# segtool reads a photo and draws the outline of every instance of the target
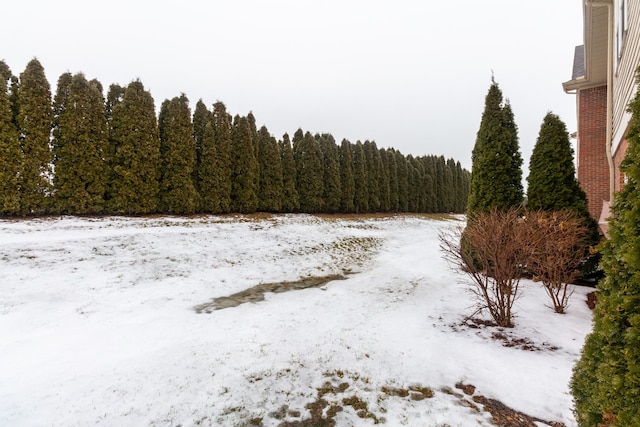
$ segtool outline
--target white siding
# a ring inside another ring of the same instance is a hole
[[[613,81],[613,132],[612,151],[614,152],[625,134],[630,117],[626,110],[628,104],[633,97],[636,90],[635,79],[635,72],[640,63],[640,2],[635,0],[626,2],[627,12],[627,28],[625,37],[623,41],[621,55],[616,62],[616,66]],[[616,19],[615,27],[616,31],[621,25],[620,21],[622,18],[620,11],[620,5],[623,0],[615,0],[615,5],[616,11],[615,15]],[[614,55],[616,54],[614,47]]]

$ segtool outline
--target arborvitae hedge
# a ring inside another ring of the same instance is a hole
[[[597,288],[597,304],[594,311],[594,330],[587,338],[581,358],[575,367],[571,385],[575,403],[575,410],[580,426],[587,427],[607,426],[614,427],[640,426],[640,315],[640,90],[628,107],[632,115],[627,136],[629,144],[621,169],[627,179],[621,191],[616,194],[612,208],[612,215],[609,219],[609,237],[603,246],[601,266],[605,273],[604,279],[599,282]],[[640,81],[640,69],[636,80]]]
[[[157,117],[153,98],[138,79],[125,88],[115,83],[110,86],[105,99],[102,85],[95,80],[89,81],[81,74],[64,73],[59,79],[53,104],[42,66],[34,58],[18,79],[1,60],[0,128],[0,215],[65,214],[88,214],[215,213],[267,211],[272,212],[328,212],[335,213],[464,211],[469,185],[469,172],[460,168],[460,163],[435,156],[407,157],[393,149],[378,148],[375,142],[354,143],[344,140],[338,145],[332,135],[327,133],[313,135],[300,129],[294,134],[293,145],[286,134],[278,142],[263,125],[258,131],[253,113],[232,120],[223,103],[217,101],[211,111],[199,100],[192,115],[185,95],[164,102]]]

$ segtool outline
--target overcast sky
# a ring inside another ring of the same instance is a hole
[[[571,77],[574,46],[582,43],[582,9],[580,0],[440,0],[200,0],[138,0],[99,2],[80,0],[20,0],[3,6],[0,55],[16,75],[22,72],[30,58],[39,58],[54,92],[58,77],[64,72],[84,72],[88,79],[97,78],[106,88],[113,82],[125,85],[138,77],[151,92],[158,107],[163,100],[186,93],[193,108],[200,97],[209,107],[218,100],[223,101],[232,115],[253,112],[260,127],[263,123],[276,138],[296,130],[331,133],[337,141],[375,140],[379,147],[393,147],[408,155],[436,154],[454,158],[470,169],[472,152],[492,71],[505,96],[511,100],[526,168],[544,115],[551,110],[566,122],[570,132],[575,131],[575,97],[564,93],[560,84]]]

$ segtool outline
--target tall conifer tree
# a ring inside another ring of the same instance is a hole
[[[137,80],[132,82],[124,89],[117,85],[111,85],[107,99],[109,122],[110,157],[109,162],[110,175],[107,204],[109,212],[120,214],[145,214],[157,212],[158,203],[160,147],[154,101],[151,94],[146,91],[141,81]]]
[[[401,212],[408,212],[408,189],[409,187],[408,164],[407,160],[404,155],[400,152],[396,150],[396,161],[398,180],[398,210]]]
[[[66,72],[59,79],[54,108],[55,114],[54,118],[53,145],[55,172],[54,180],[55,190],[55,210],[60,213],[69,214],[96,214],[105,212],[105,194],[107,189],[108,173],[107,165],[108,133],[104,99],[99,86],[94,82],[89,82],[81,72],[73,76]]]
[[[213,116],[202,100],[198,100],[193,115],[193,136],[195,144],[195,163],[193,177],[194,186],[198,195],[198,211],[209,213],[218,213],[220,210],[218,190],[220,186],[219,182],[220,174],[216,148],[215,133],[213,125]]]
[[[508,102],[503,102],[503,94],[493,79],[485,100],[485,106],[472,155],[472,171],[467,213],[472,216],[474,212],[487,210],[493,208],[507,208],[521,204],[523,200],[522,173],[521,167],[522,163],[517,134],[517,128],[515,124],[512,110]]]
[[[531,209],[540,209],[550,211],[566,209],[571,209],[581,216],[587,218],[589,217],[586,195],[580,186],[575,176],[575,169],[572,149],[568,133],[565,125],[558,116],[552,113],[547,113],[543,120],[537,141],[535,145],[530,159],[527,194],[527,207]]]
[[[300,207],[302,212],[311,213],[322,212],[324,206],[323,193],[324,189],[323,182],[323,164],[322,153],[316,139],[312,136],[310,132],[306,132],[301,140],[294,139],[294,157],[296,161],[298,193],[300,201]],[[298,133],[297,131],[294,138]]]
[[[299,210],[299,201],[296,182],[297,176],[295,161],[289,135],[285,133],[283,139],[280,143],[280,148],[283,176],[283,193],[282,212],[295,212]]]
[[[379,171],[380,173],[380,159],[377,147],[375,142],[369,141],[368,140],[363,143],[363,147],[365,155],[368,191],[369,200],[368,201],[368,212],[378,212],[380,208]]]
[[[159,193],[159,208],[161,212],[175,214],[190,214],[195,212],[197,205],[197,195],[193,181],[193,173],[195,165],[195,144],[193,136],[193,127],[189,102],[186,96],[182,95],[163,102],[158,120],[160,143],[160,170]]]
[[[390,186],[389,165],[386,150],[381,148],[377,151],[379,151],[379,156],[380,160],[379,165],[378,181],[380,204],[380,212],[390,212]]]
[[[355,187],[354,201],[355,213],[365,213],[369,211],[369,191],[366,156],[363,145],[360,141],[357,141],[353,147],[353,171]]]
[[[397,157],[394,149],[390,148],[386,150],[387,162],[389,173],[389,193],[390,197],[389,206],[390,211],[395,212],[399,211],[399,187],[398,174]]]
[[[331,134],[323,134],[316,137],[319,143],[322,154],[323,164],[323,193],[324,205],[323,212],[334,213],[340,211],[341,185],[339,151],[334,138]]]
[[[232,139],[233,146],[232,153],[233,157],[232,160],[233,170],[231,182],[232,186],[231,198],[233,202],[233,210],[240,213],[252,213],[256,211],[258,206],[258,177],[259,171],[258,162],[255,156],[254,142],[252,140],[252,132],[249,120],[245,117],[235,116],[234,121]]]
[[[7,83],[11,76],[10,68],[2,61],[0,61],[0,172],[0,215],[16,215],[20,214],[20,197],[18,180],[22,156],[18,135],[18,131],[13,120],[13,115],[9,95],[7,88]]]
[[[258,205],[258,210],[266,212],[280,212],[282,209],[283,191],[283,175],[281,158],[279,149],[276,139],[269,134],[268,129],[263,125],[258,132],[259,162],[260,177],[259,182]]]
[[[217,193],[219,209],[219,213],[226,213],[231,212],[233,208],[231,196],[232,192],[232,183],[233,165],[232,148],[233,144],[232,137],[232,123],[231,116],[227,113],[225,105],[219,101],[213,105],[213,125],[217,166],[218,172],[218,188]]]
[[[27,65],[24,72],[20,76],[20,83],[17,95],[18,99],[18,114],[17,118],[22,154],[19,182],[21,201],[20,211],[22,215],[43,213],[51,191],[52,175],[51,165],[52,161],[52,155],[50,147],[50,135],[53,117],[50,85],[45,76],[43,67],[37,59],[33,59]]]
[[[340,165],[341,187],[340,210],[344,213],[351,213],[355,211],[354,199],[355,195],[355,187],[352,152],[352,144],[347,140],[343,138],[340,148]]]

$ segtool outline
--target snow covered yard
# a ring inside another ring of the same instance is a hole
[[[337,426],[370,425],[380,421],[390,426],[491,426],[491,416],[455,385],[460,383],[476,385],[475,395],[487,396],[534,417],[574,426],[568,383],[572,366],[591,327],[591,314],[583,300],[589,289],[577,288],[566,316],[552,313],[540,284],[524,281],[522,298],[516,304],[516,327],[511,330],[461,324],[473,304],[466,277],[453,273],[441,257],[437,233],[455,222],[412,216],[349,219],[298,215],[248,217],[238,216],[179,218],[61,218],[0,222],[0,426],[190,426],[301,425],[316,413],[335,420]],[[261,284],[295,281],[301,278],[342,274],[346,278],[303,290],[265,294],[265,300],[199,314],[195,307]]]

